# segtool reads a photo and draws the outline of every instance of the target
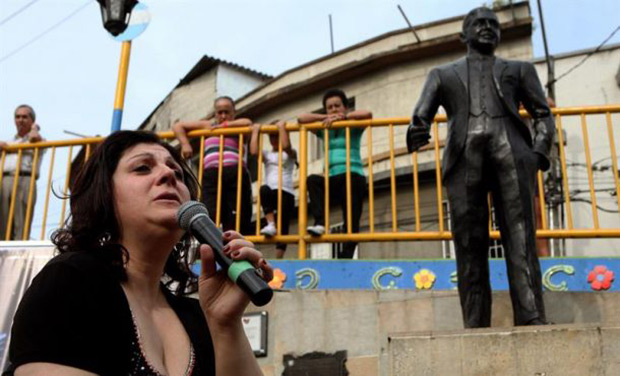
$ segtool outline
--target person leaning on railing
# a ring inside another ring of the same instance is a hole
[[[18,170],[18,152],[8,152],[7,147],[16,144],[34,143],[44,140],[39,132],[40,128],[35,122],[36,118],[35,112],[31,106],[24,104],[16,108],[14,116],[17,133],[12,141],[8,142],[0,141],[0,151],[7,151],[4,162],[2,184],[0,192],[0,240],[5,240],[13,189],[14,180],[18,179],[13,215],[12,228],[9,240],[21,240],[24,236],[25,223],[27,206],[33,168],[35,169],[35,179],[38,178],[41,158],[45,149],[41,149],[39,153],[39,163],[33,167],[34,149],[22,149],[20,164]],[[32,208],[36,201],[36,186],[32,195]],[[31,214],[29,222],[33,220]]]
[[[345,120],[363,120],[372,118],[372,112],[365,110],[349,110],[347,95],[340,89],[330,89],[324,94],[322,103],[325,114],[309,113],[303,114],[298,117],[298,123],[305,123],[322,122],[326,130],[319,130],[314,132],[316,136],[325,140],[324,134],[328,133],[329,161],[329,169],[327,173],[329,177],[329,198],[332,203],[337,202],[342,203],[343,220],[346,230],[347,226],[346,142],[346,128],[330,129],[333,122]],[[350,133],[351,205],[352,221],[351,225],[353,234],[359,232],[359,224],[363,207],[363,202],[366,186],[366,179],[364,175],[360,152],[361,136],[365,128],[351,128]],[[308,233],[314,236],[319,236],[325,233],[325,197],[325,181],[323,176],[312,174],[307,179],[307,187],[310,199],[310,209],[315,219],[315,224],[307,228]],[[353,242],[345,242],[339,258],[352,258],[357,244]]]
[[[214,118],[194,121],[181,121],[174,124],[172,128],[181,145],[181,153],[184,158],[189,158],[194,154],[186,133],[193,130],[208,130],[220,128],[241,127],[248,127],[252,125],[251,120],[246,118],[235,119],[235,104],[232,98],[224,95],[215,99],[214,104]],[[221,191],[220,212],[222,228],[226,230],[235,230],[236,218],[239,153],[239,137],[235,135],[224,138],[223,153],[222,187]],[[215,222],[216,218],[220,141],[218,136],[205,138],[203,164],[204,172],[202,184],[202,199],[207,207],[210,216]],[[242,158],[243,163],[241,183],[241,199],[240,232],[244,234],[251,234],[252,196],[250,175],[244,158]]]
[[[297,153],[291,146],[285,121],[273,121],[278,128],[278,133],[270,133],[269,138],[272,150],[259,150],[260,124],[254,124],[249,148],[252,155],[257,155],[260,151],[265,168],[266,183],[260,187],[260,201],[268,224],[260,230],[260,234],[267,236],[273,236],[277,235],[276,218],[274,214],[278,208],[279,170],[279,144],[281,140],[282,150],[282,205],[280,214],[280,232],[283,236],[288,234],[291,215],[294,211],[295,197],[294,199],[293,173],[297,159]],[[286,243],[276,243],[276,257],[279,259],[283,258],[287,245]]]

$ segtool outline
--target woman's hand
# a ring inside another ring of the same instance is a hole
[[[191,158],[193,155],[193,150],[190,144],[188,142],[187,144],[183,143],[182,145],[181,143],[181,154],[182,158],[187,159]]]
[[[248,296],[228,278],[226,271],[222,270],[216,271],[215,261],[213,251],[208,245],[201,245],[200,254],[202,266],[199,281],[199,300],[210,327],[215,326],[219,328],[240,325],[242,315],[250,301]],[[234,261],[247,260],[262,272],[263,278],[269,282],[273,277],[273,270],[263,257],[262,253],[255,249],[253,243],[243,239],[239,233],[232,231],[226,231],[223,236],[226,246],[223,252]]]
[[[324,124],[326,128],[331,128],[333,122],[344,120],[346,119],[346,118],[345,114],[339,113],[335,113],[333,114],[329,114],[323,121]]]

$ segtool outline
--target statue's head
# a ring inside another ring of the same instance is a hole
[[[469,48],[485,54],[492,54],[499,43],[500,39],[500,30],[498,18],[492,10],[486,7],[480,7],[472,10],[468,13],[464,20],[461,34],[460,35],[461,39]]]

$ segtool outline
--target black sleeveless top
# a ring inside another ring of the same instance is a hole
[[[33,281],[20,303],[13,322],[9,352],[9,373],[22,364],[37,362],[54,363],[78,368],[104,376],[135,375],[150,375],[145,368],[142,373],[136,373],[136,363],[141,367],[147,358],[136,359],[140,333],[136,330],[130,308],[120,283],[113,278],[109,270],[93,254],[70,252],[55,257],[45,266]],[[191,375],[215,375],[215,361],[212,341],[205,318],[197,300],[184,297],[177,297],[164,288],[168,302],[179,318],[189,336],[194,355]]]

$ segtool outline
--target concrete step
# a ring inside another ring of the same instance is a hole
[[[557,325],[504,328],[470,329],[451,331],[390,334],[388,348],[390,368],[389,374],[393,376],[495,376],[499,375],[504,376],[615,376],[620,375],[620,325],[567,324]]]
[[[388,337],[393,333],[428,331],[433,332],[464,330],[457,291],[441,291],[423,292],[407,290],[370,291],[362,290],[331,290],[309,291],[291,290],[276,292],[274,299],[265,307],[251,307],[248,311],[268,311],[268,356],[258,359],[266,376],[281,375],[283,370],[283,358],[285,354],[301,355],[316,352],[334,353],[343,350],[347,351],[347,368],[352,376],[389,376]],[[620,325],[620,292],[545,292],[544,296],[548,319],[557,324]],[[507,291],[493,292],[493,327],[506,329],[513,326],[510,298]]]

